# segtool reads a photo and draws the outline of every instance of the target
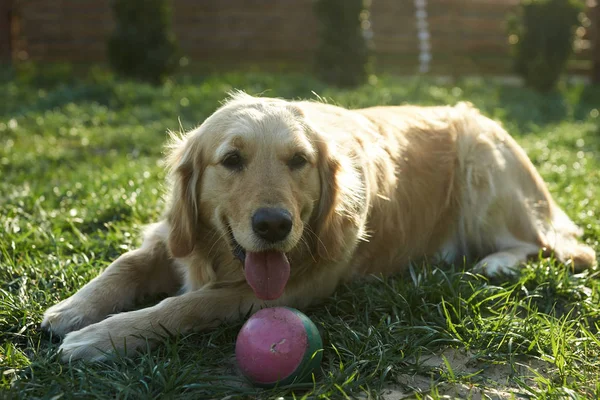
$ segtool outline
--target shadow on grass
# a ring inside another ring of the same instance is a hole
[[[140,122],[150,122],[165,118],[179,118],[188,126],[195,126],[217,108],[229,90],[240,89],[252,94],[293,99],[316,99],[315,93],[322,94],[333,102],[350,107],[361,107],[385,104],[390,105],[408,103],[427,105],[454,104],[459,101],[471,101],[488,116],[507,121],[522,134],[567,119],[579,120],[588,118],[591,112],[600,102],[600,87],[587,86],[564,83],[562,89],[544,95],[526,88],[504,84],[492,78],[470,78],[460,79],[454,83],[442,82],[431,77],[395,77],[382,76],[376,81],[351,90],[330,87],[306,74],[290,73],[226,73],[218,75],[178,76],[172,81],[160,87],[115,78],[110,72],[97,68],[75,76],[67,66],[57,66],[45,70],[35,67],[17,73],[5,68],[0,69],[0,85],[8,95],[8,100],[0,108],[0,117],[9,118],[35,115],[49,110],[60,109],[72,103],[82,106],[88,103],[96,103],[107,107],[116,112],[149,108],[153,113],[144,113]]]

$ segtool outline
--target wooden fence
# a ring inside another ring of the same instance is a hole
[[[312,0],[172,0],[174,29],[183,52],[194,64],[233,65],[260,63],[264,65],[287,64],[304,68],[311,62],[317,43],[317,24],[312,9]],[[520,0],[429,0],[425,3],[427,40],[431,56],[430,69],[433,73],[468,74],[506,74],[512,72],[506,23],[507,15],[514,10]],[[29,59],[37,61],[104,62],[106,55],[106,40],[114,25],[110,8],[110,0],[0,0],[0,13],[4,8],[11,10],[13,27],[10,40],[13,59]],[[420,41],[414,0],[372,0],[370,12],[370,27],[378,68],[409,73],[415,72],[419,68]],[[576,48],[576,55],[570,66],[571,73],[591,73],[593,54],[589,33],[595,28],[590,25],[591,20],[584,16]],[[3,42],[0,36],[0,56]],[[0,29],[0,35],[9,30]]]

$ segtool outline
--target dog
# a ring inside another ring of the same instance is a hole
[[[317,101],[288,101],[281,99],[256,97],[236,91],[199,127],[183,135],[174,135],[168,150],[169,175],[167,208],[163,220],[147,227],[141,247],[124,254],[72,296],[46,310],[41,327],[64,338],[60,347],[61,360],[104,360],[116,351],[129,356],[168,335],[208,329],[265,307],[285,305],[302,309],[331,295],[340,283],[358,276],[398,274],[412,262],[471,262],[477,272],[492,277],[514,274],[529,257],[553,256],[576,271],[596,266],[595,250],[577,241],[582,232],[554,202],[544,182],[522,148],[498,123],[487,118],[469,103],[435,107],[391,106],[351,110]],[[170,295],[153,306],[130,311],[140,299],[161,293]]]

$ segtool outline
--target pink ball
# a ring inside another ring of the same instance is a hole
[[[322,358],[322,341],[317,328],[308,317],[296,309],[285,307],[275,307],[260,310],[248,319],[239,332],[236,343],[236,359],[240,370],[247,379],[257,386],[270,387],[309,380],[314,370],[320,365]]]

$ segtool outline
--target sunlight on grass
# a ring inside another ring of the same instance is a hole
[[[575,275],[553,260],[532,261],[510,282],[494,282],[472,273],[462,265],[415,265],[403,276],[352,283],[339,289],[331,300],[306,312],[322,329],[325,348],[322,370],[314,382],[266,390],[248,386],[236,371],[233,358],[235,338],[242,322],[222,326],[213,331],[166,339],[164,345],[135,359],[116,359],[105,364],[57,363],[57,341],[38,329],[44,309],[76,291],[121,253],[138,245],[140,227],[160,217],[164,204],[164,165],[161,159],[168,130],[191,129],[214,111],[229,89],[240,88],[257,95],[316,99],[314,92],[329,102],[351,107],[411,103],[427,105],[472,101],[486,115],[500,120],[525,148],[560,205],[584,230],[584,241],[599,251],[600,225],[600,89],[581,86],[564,86],[559,93],[543,96],[521,88],[505,86],[482,80],[466,80],[444,85],[428,80],[379,77],[376,83],[351,90],[335,90],[305,75],[249,74],[181,78],[162,87],[116,81],[109,77],[63,82],[0,80],[0,176],[0,347],[1,397],[13,398],[104,397],[135,398],[221,398],[228,395],[252,398],[352,398],[361,394],[438,398],[448,395],[463,397],[479,392],[550,398],[597,398],[600,394],[600,288],[597,271]]]

